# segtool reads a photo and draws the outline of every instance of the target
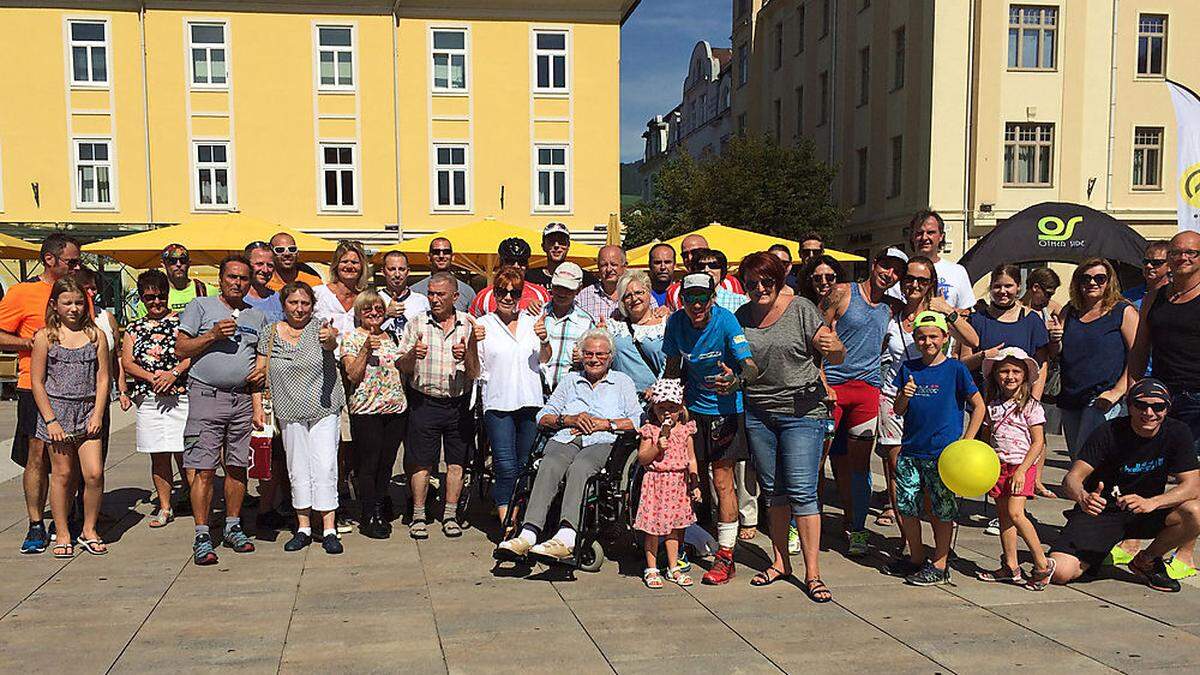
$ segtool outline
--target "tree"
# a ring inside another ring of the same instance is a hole
[[[831,202],[830,187],[836,174],[834,169],[817,159],[811,142],[804,138],[795,146],[782,146],[767,137],[744,136],[732,138],[720,155],[708,155],[697,161],[684,151],[677,152],[665,162],[655,177],[653,199],[627,214],[626,246],[638,246],[657,239],[664,240],[690,232],[712,222],[795,240],[804,232],[814,230],[828,236],[838,230],[849,212]]]

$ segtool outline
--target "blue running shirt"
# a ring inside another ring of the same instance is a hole
[[[685,406],[692,412],[709,415],[727,415],[743,412],[742,395],[740,390],[728,395],[719,395],[711,386],[721,372],[720,363],[724,363],[737,374],[740,370],[740,362],[751,357],[751,351],[743,331],[734,314],[720,307],[713,306],[709,320],[702,329],[695,329],[685,311],[674,312],[668,319],[664,337],[663,352],[667,358],[682,357],[685,377]]]

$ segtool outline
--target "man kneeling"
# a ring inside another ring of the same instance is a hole
[[[1100,564],[1114,545],[1126,539],[1150,539],[1154,540],[1129,563],[1130,570],[1144,579],[1151,589],[1178,593],[1181,584],[1168,576],[1162,555],[1200,534],[1200,465],[1194,452],[1192,435],[1186,425],[1165,415],[1172,402],[1168,388],[1157,379],[1145,378],[1131,387],[1127,397],[1130,415],[1105,422],[1088,439],[1063,482],[1069,497],[1077,503],[1050,554],[1057,561],[1052,583],[1067,584]],[[1175,476],[1179,484],[1166,492],[1168,474]]]
[[[503,559],[518,560],[531,553],[544,558],[567,560],[573,553],[585,483],[605,465],[616,437],[615,431],[633,430],[641,412],[634,383],[626,374],[610,370],[614,341],[605,329],[593,329],[578,342],[583,360],[583,373],[572,372],[563,377],[538,416],[538,425],[544,429],[559,430],[546,445],[525,513],[523,528],[517,537],[501,542],[496,555]],[[561,504],[561,521],[558,531],[547,540],[538,544],[549,510],[565,475],[566,483]]]

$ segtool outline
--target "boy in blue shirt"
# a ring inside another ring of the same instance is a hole
[[[908,361],[899,368],[894,383],[898,391],[894,406],[895,413],[904,417],[905,422],[902,446],[895,473],[897,506],[903,535],[910,551],[909,558],[897,560],[888,570],[892,574],[905,577],[906,584],[921,586],[949,583],[950,576],[947,564],[955,518],[958,511],[957,499],[941,480],[938,470],[938,459],[944,448],[959,439],[974,439],[984,419],[984,401],[966,366],[956,359],[949,358],[943,353],[949,330],[944,316],[938,312],[924,311],[916,316],[913,326],[914,341],[922,358]],[[932,511],[930,520],[934,534],[934,555],[928,561],[922,539],[920,513],[923,492],[928,496]],[[971,407],[970,420],[965,433],[962,428],[962,416],[967,402]]]

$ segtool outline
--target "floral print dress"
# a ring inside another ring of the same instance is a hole
[[[666,449],[661,451],[658,457],[648,465],[642,479],[640,500],[634,525],[635,529],[651,535],[665,536],[676,530],[685,528],[696,522],[690,499],[687,479],[689,467],[688,440],[696,431],[695,421],[690,421],[685,424],[676,424],[671,430]],[[640,430],[641,437],[657,444],[661,427],[651,424],[644,424]]]
[[[369,358],[363,379],[349,395],[349,412],[356,415],[377,414],[397,414],[405,412],[407,405],[403,381],[396,363],[404,354],[399,345],[387,332],[380,336],[382,344]],[[364,347],[368,336],[365,330],[357,329],[343,339],[341,346],[343,357],[356,357]]]
[[[177,367],[180,361],[176,353],[176,336],[179,326],[179,317],[173,314],[159,319],[146,317],[133,322],[126,327],[126,333],[133,337],[132,355],[135,363],[151,373],[161,370],[169,371]],[[155,395],[149,382],[138,378],[132,378],[130,397],[139,402]],[[185,395],[187,390],[187,377],[185,373],[175,383],[166,395],[173,396]]]

